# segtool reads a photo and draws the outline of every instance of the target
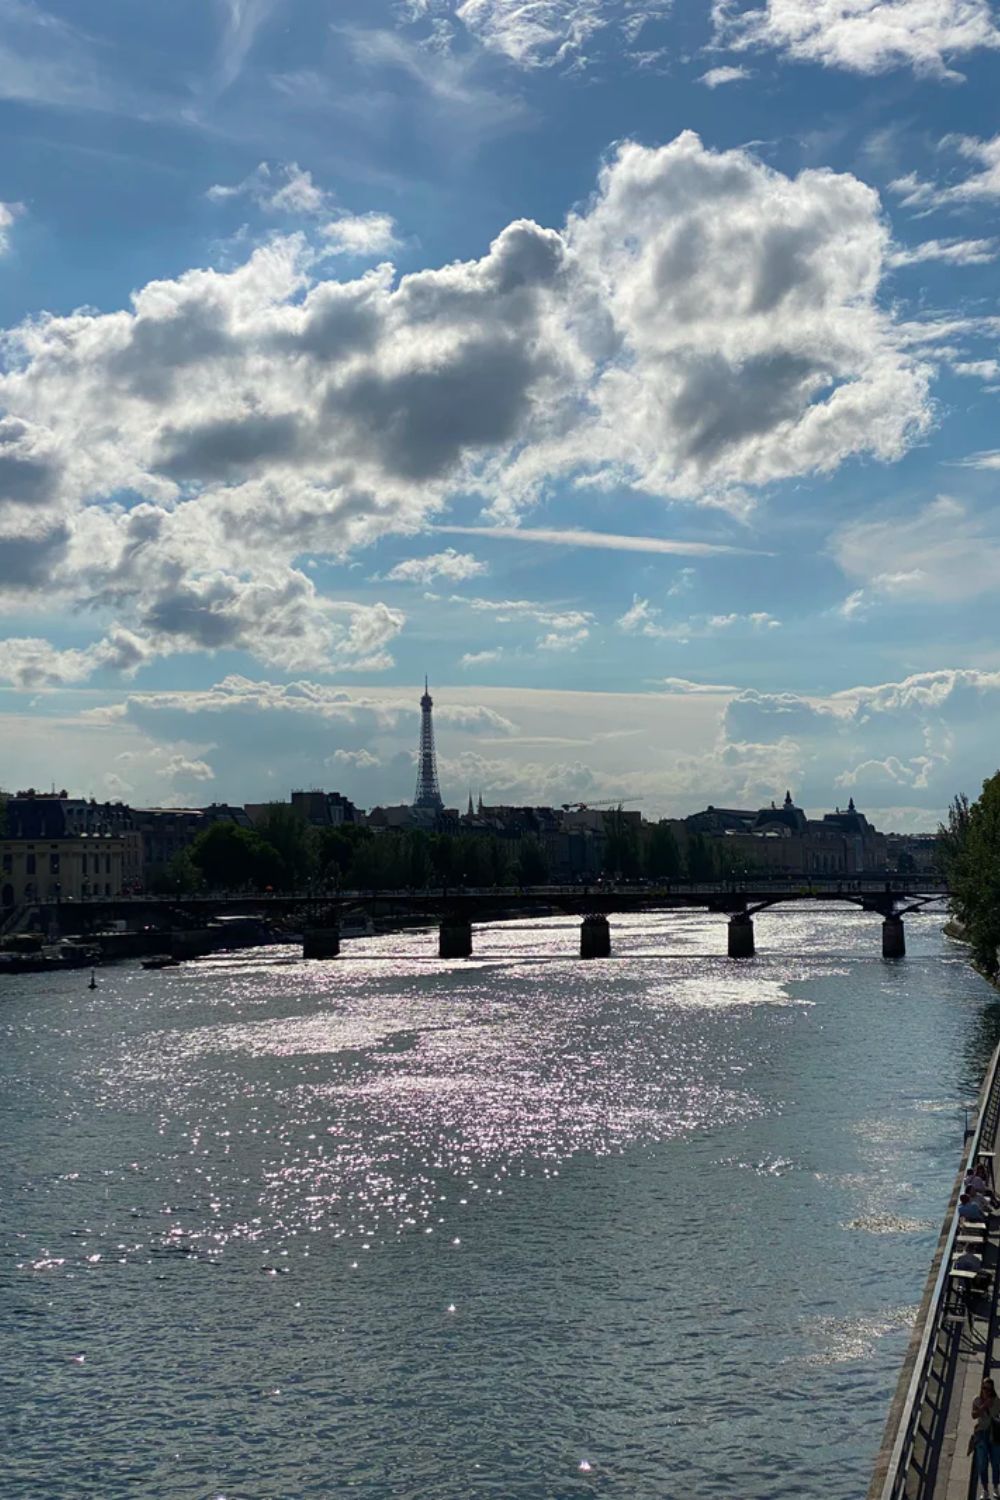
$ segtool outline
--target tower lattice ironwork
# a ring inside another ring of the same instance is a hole
[[[438,784],[432,715],[433,701],[428,688],[428,682],[425,677],[425,689],[420,701],[421,713],[421,724],[416,788],[413,808],[436,812],[441,812],[444,806]]]

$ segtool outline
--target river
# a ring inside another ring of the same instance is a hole
[[[908,959],[889,965],[879,958],[879,920],[850,908],[794,907],[757,918],[758,959],[728,962],[723,918],[683,913],[613,919],[613,959],[580,963],[577,920],[478,928],[472,961],[439,963],[429,930],[345,943],[342,960],[306,964],[290,949],[253,950],[152,973],[130,964],[100,970],[95,992],[80,972],[0,978],[0,1132],[5,1160],[0,1218],[0,1309],[4,1500],[289,1500],[349,1496],[373,1500],[694,1500],[863,1495],[960,1154],[963,1116],[1000,1030],[997,1000],[930,916],[907,919]]]

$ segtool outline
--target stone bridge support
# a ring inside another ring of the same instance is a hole
[[[455,916],[446,918],[440,923],[439,934],[439,956],[443,959],[468,958],[472,956],[473,947],[471,922],[462,917]]]
[[[742,911],[731,916],[728,925],[728,956],[732,959],[754,958],[755,954],[755,939],[753,921],[750,915]]]
[[[884,919],[882,925],[882,954],[884,959],[902,959],[906,954],[904,922],[901,916],[894,914],[887,914]]]
[[[580,948],[580,957],[585,959],[610,957],[611,951],[610,925],[606,915],[591,913],[584,917],[581,925]]]
[[[309,929],[303,934],[303,956],[307,959],[330,959],[338,956],[340,949],[340,927]]]

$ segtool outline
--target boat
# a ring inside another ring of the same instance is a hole
[[[159,955],[142,961],[142,968],[149,970],[161,969],[171,967],[180,966],[180,960],[169,955]]]

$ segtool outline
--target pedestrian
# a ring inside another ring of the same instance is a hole
[[[972,1411],[974,1429],[969,1444],[969,1451],[973,1453],[976,1477],[979,1484],[982,1500],[991,1500],[991,1496],[1000,1498],[1000,1403],[993,1380],[988,1377],[982,1381],[980,1393],[973,1402]],[[992,1493],[989,1484],[991,1472],[993,1484]]]

